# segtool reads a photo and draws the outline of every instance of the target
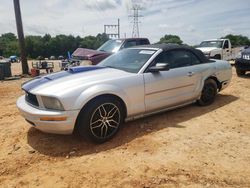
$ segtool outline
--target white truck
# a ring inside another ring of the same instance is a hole
[[[213,39],[209,40],[206,40],[201,42],[201,44],[196,48],[202,51],[206,57],[213,59],[216,59],[227,60],[227,61],[236,59],[236,58],[241,50],[241,47],[233,48],[229,39]]]

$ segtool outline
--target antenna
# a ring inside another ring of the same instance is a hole
[[[140,36],[139,29],[139,17],[144,17],[141,15],[139,15],[139,11],[143,9],[139,6],[140,5],[134,4],[131,10],[133,11],[133,15],[128,16],[133,18],[133,25],[132,38],[138,38]]]

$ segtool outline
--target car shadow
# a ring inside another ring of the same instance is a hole
[[[43,133],[36,129],[31,127],[28,132],[27,139],[29,145],[35,150],[40,153],[48,156],[57,157],[65,157],[73,152],[74,156],[81,156],[89,154],[96,153],[109,150],[126,144],[137,138],[141,137],[145,135],[150,134],[157,131],[168,128],[185,128],[185,126],[180,125],[181,123],[210,112],[216,110],[237,100],[238,98],[234,96],[230,95],[223,95],[219,94],[216,99],[216,100],[212,105],[204,107],[200,107],[195,104],[191,105],[185,107],[162,113],[141,119],[125,123],[122,127],[119,132],[114,138],[107,142],[102,144],[98,144],[92,143],[76,135],[59,135]],[[161,121],[159,124],[159,119]]]

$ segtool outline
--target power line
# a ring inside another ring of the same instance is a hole
[[[133,6],[131,10],[133,11],[133,15],[128,16],[133,18],[133,27],[132,34],[132,38],[138,38],[140,36],[139,27],[139,22],[140,24],[139,19],[139,18],[144,16],[140,15],[139,16],[139,11],[143,9],[138,5],[137,4],[133,5]]]
[[[120,38],[120,19],[118,19],[118,23],[116,24],[106,25],[105,23],[104,28],[104,32],[107,36],[108,35],[109,38]],[[110,27],[112,29],[116,29],[116,31],[111,33],[109,31]]]

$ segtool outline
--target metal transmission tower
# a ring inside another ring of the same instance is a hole
[[[104,32],[107,36],[108,35],[109,38],[114,38],[112,37],[116,38],[120,38],[120,19],[118,19],[118,23],[116,24],[108,25],[104,25]],[[115,29],[115,33],[114,31],[112,32],[109,31],[109,29]]]
[[[139,17],[142,17],[142,15],[139,15],[139,11],[143,9],[138,5],[136,4],[137,5],[133,5],[132,10],[133,11],[133,15],[128,16],[133,18],[133,26],[132,37],[134,38],[138,38],[140,36],[139,31],[139,22],[140,24],[139,19]]]

